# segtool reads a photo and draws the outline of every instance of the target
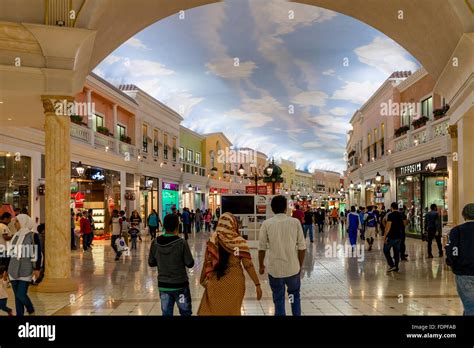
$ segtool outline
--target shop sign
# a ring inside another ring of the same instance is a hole
[[[438,186],[443,186],[445,185],[445,181],[443,180],[436,180],[435,185]]]
[[[266,195],[267,193],[267,186],[265,185],[259,185],[257,188],[257,193],[260,195]],[[246,191],[245,189],[246,194],[256,194],[256,188],[253,184],[253,186],[246,186]]]
[[[179,191],[179,184],[178,184],[163,182],[162,187],[165,190]]]
[[[422,162],[418,162],[418,163],[407,165],[399,168],[399,175],[407,175],[417,173],[422,171]]]
[[[96,171],[91,173],[91,179],[94,180],[98,181],[102,181],[106,178],[105,177],[102,173],[101,171]]]

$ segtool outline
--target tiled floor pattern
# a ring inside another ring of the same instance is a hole
[[[362,252],[356,257],[350,257],[336,247],[343,248],[347,236],[333,226],[315,237],[315,243],[309,243],[302,273],[302,311],[305,315],[462,315],[462,305],[457,295],[453,275],[442,258],[426,259],[426,243],[412,239],[407,239],[407,250],[410,261],[401,264],[399,273],[386,273],[387,266],[382,251],[382,240],[378,239],[372,252]],[[92,252],[86,253],[79,251],[73,252],[73,276],[80,284],[77,292],[70,294],[46,294],[29,291],[38,315],[161,315],[160,301],[156,285],[157,270],[147,266],[147,259],[150,242],[147,238],[139,244],[139,250],[116,262],[108,242],[96,242]],[[272,315],[274,310],[267,275],[261,277],[263,296],[262,301],[256,301],[254,285],[247,278],[247,289],[242,309],[242,315]],[[193,311],[197,311],[203,290],[198,281],[202,265],[204,248],[208,235],[201,233],[188,240],[197,265],[189,272]],[[13,296],[10,289],[9,306],[14,307]],[[251,249],[255,264],[257,259],[257,249]],[[288,302],[287,313],[292,313]]]

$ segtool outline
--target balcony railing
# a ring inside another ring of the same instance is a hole
[[[79,125],[75,123],[71,122],[70,133],[71,137],[77,140],[90,144],[91,138],[91,130],[88,128],[84,126]]]
[[[395,139],[394,146],[394,151],[397,152],[402,151],[420,144],[426,143],[435,138],[445,136],[448,132],[449,122],[449,118],[440,118],[442,119],[427,122],[427,124],[422,127],[413,130],[409,130],[406,134]]]
[[[94,145],[100,148],[104,148],[108,147],[107,151],[113,153],[117,153],[117,148],[120,155],[133,157],[136,155],[136,151],[135,146],[118,140],[112,137],[108,136],[95,132],[94,135]],[[70,133],[71,137],[74,139],[90,145],[91,144],[92,134],[93,131],[89,128],[71,122]]]

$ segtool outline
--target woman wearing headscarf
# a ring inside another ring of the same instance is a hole
[[[451,267],[456,279],[457,290],[464,307],[464,315],[474,316],[474,203],[470,203],[463,208],[462,215],[466,222],[457,226],[452,229],[449,234],[449,240],[446,246],[446,251],[447,257],[446,262]]]
[[[201,275],[201,283],[205,289],[197,315],[204,315],[237,316],[241,315],[241,308],[245,292],[245,279],[243,268],[246,270],[256,287],[257,299],[260,300],[262,296],[262,292],[257,274],[251,259],[250,251],[246,240],[240,236],[238,229],[238,223],[235,217],[229,213],[224,213],[220,218],[215,232],[213,232],[207,244],[205,256],[205,261]]]
[[[11,257],[8,269],[8,274],[11,282],[15,297],[16,313],[17,316],[23,316],[25,307],[29,315],[33,315],[35,311],[34,307],[28,295],[28,288],[31,281],[39,278],[42,262],[42,255],[40,245],[40,239],[38,234],[32,231],[34,226],[33,222],[29,216],[25,214],[21,214],[16,217],[14,222],[16,231],[11,241],[11,245],[9,252]]]

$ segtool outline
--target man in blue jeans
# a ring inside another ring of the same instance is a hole
[[[259,273],[264,275],[265,269],[264,261],[268,252],[267,264],[269,279],[270,288],[271,287],[276,316],[282,316],[286,315],[285,308],[285,286],[287,290],[293,316],[301,316],[300,289],[300,277],[301,269],[304,259],[306,247],[305,240],[301,224],[299,220],[286,215],[287,205],[287,199],[283,196],[275,196],[270,203],[275,216],[263,222],[260,230],[259,243]]]
[[[466,205],[463,209],[462,214],[466,222],[455,227],[450,231],[448,244],[446,246],[446,254],[447,256],[446,263],[451,267],[456,279],[457,291],[464,307],[464,315],[474,316],[474,203]]]
[[[163,226],[166,232],[152,241],[148,262],[149,266],[158,268],[158,284],[163,316],[173,316],[174,304],[176,303],[181,316],[192,316],[192,311],[191,298],[188,277],[186,269],[194,267],[194,261],[187,242],[179,237],[179,217],[175,214],[170,214],[164,217]]]
[[[387,223],[385,227],[384,246],[383,251],[389,266],[388,272],[399,272],[400,251],[400,247],[404,226],[404,219],[402,213],[398,209],[397,203],[393,202],[391,206],[392,211],[388,215],[387,219]],[[392,247],[394,250],[394,256],[392,259],[391,252]]]

